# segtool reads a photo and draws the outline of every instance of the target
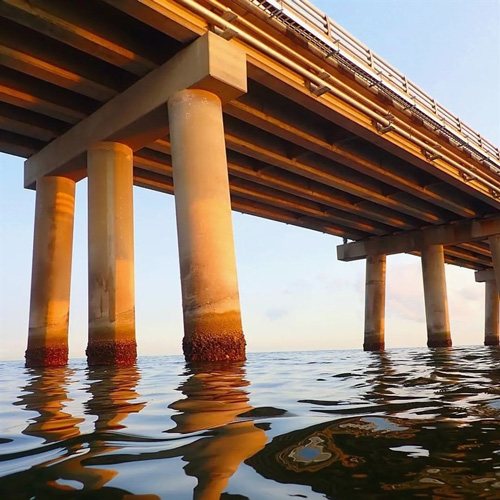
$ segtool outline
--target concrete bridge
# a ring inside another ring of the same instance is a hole
[[[241,323],[230,209],[343,237],[345,243],[337,248],[339,260],[366,259],[366,308],[364,349],[384,349],[385,255],[405,252],[421,255],[429,347],[451,346],[444,268],[444,262],[477,270],[476,281],[486,283],[485,344],[498,345],[500,262],[500,151],[306,0],[88,0],[79,4],[58,0],[3,0],[0,4],[0,150],[25,157],[25,187],[37,191],[27,366],[66,364],[75,183],[88,176],[89,246],[89,341],[87,351],[89,364],[131,364],[136,359],[132,184],[168,193],[175,193],[185,332],[183,348],[187,360],[245,359],[245,344]]]

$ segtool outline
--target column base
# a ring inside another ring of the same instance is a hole
[[[184,338],[183,343],[183,350],[186,361],[190,362],[205,361],[242,361],[246,360],[245,348],[246,344],[242,331],[238,333],[225,334],[199,334],[194,337]]]
[[[192,314],[184,318],[185,335],[183,341],[183,350],[186,361],[242,361],[246,360],[245,348],[246,344],[241,325],[241,316],[239,311],[229,311],[225,313],[207,313],[198,315]]]
[[[380,351],[385,350],[385,343],[383,342],[365,342],[363,345],[363,350],[366,351]]]
[[[486,337],[484,343],[485,346],[498,346],[500,342],[498,337]]]
[[[452,347],[452,343],[451,338],[447,338],[447,339],[428,340],[427,345],[429,348],[444,347]]]
[[[118,341],[90,341],[86,350],[87,360],[89,366],[96,366],[103,365],[114,366],[118,365],[123,366],[130,366],[135,364],[137,357],[137,345],[135,340],[120,340]]]
[[[28,348],[25,353],[25,367],[38,367],[59,366],[63,366],[67,365],[68,359],[68,345],[61,345],[59,346],[50,346],[44,347]]]

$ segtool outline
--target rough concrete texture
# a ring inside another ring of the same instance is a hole
[[[365,323],[364,342],[363,347],[365,351],[383,350],[385,346],[385,297],[386,255],[368,256],[366,262],[366,281],[365,304]]]
[[[242,333],[236,264],[233,236],[230,198],[221,101],[217,96],[204,90],[185,90],[177,93],[168,102],[169,119],[171,130],[172,156],[184,320],[185,332],[184,351],[188,361],[245,360],[245,342]]]
[[[499,339],[498,337],[486,336],[485,337],[484,345],[487,346],[498,346],[499,344]]]
[[[133,213],[133,154],[130,148],[122,144],[111,142],[101,142],[93,145],[88,152],[89,272],[89,346],[88,351],[92,356],[88,364],[119,364],[130,364],[130,357],[135,351],[135,323]]]
[[[383,342],[375,342],[377,341],[372,342],[368,342],[365,340],[363,344],[363,350],[366,351],[377,351],[384,350],[385,348],[385,343]]]
[[[216,314],[212,313],[200,314],[196,314],[184,317],[185,335],[183,341],[183,349],[186,361],[241,361],[246,359],[245,350],[246,344],[242,330],[240,311],[228,311],[230,312]]]
[[[26,366],[58,365],[67,363],[70,289],[73,236],[75,181],[62,177],[44,177],[37,181],[31,291],[28,340],[26,355]]]
[[[449,331],[445,331],[443,332],[435,332],[436,337],[437,337],[441,336],[443,338],[429,339],[428,338],[427,345],[427,346],[431,348],[442,347],[452,347],[452,342],[450,337],[449,339]]]
[[[62,366],[66,366],[68,359],[68,348],[67,343],[64,343],[59,346],[55,345],[44,347],[29,347],[25,353],[26,367]]]
[[[499,345],[499,319],[500,315],[499,306],[499,295],[497,287],[496,280],[490,280],[485,282],[485,338],[484,345],[494,346],[495,345]]]
[[[426,318],[428,339],[427,343],[428,347],[448,347],[452,345],[449,321],[446,282],[444,264],[444,251],[442,245],[432,245],[422,249],[421,256]]]
[[[493,262],[493,266],[496,283],[498,292],[500,295],[500,234],[498,234],[488,237],[489,245]]]
[[[113,341],[93,341],[89,342],[86,353],[89,366],[108,365],[114,365],[129,366],[135,364],[137,356],[137,346],[135,340],[117,340]]]

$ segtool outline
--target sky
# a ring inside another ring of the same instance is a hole
[[[343,243],[339,238],[234,212],[233,220],[243,325],[249,351],[362,349],[364,316],[364,262],[337,262],[336,245]],[[500,0],[314,0],[315,4],[333,19],[495,145],[500,145]],[[134,187],[136,306],[138,355],[180,354],[182,350],[182,307],[173,196]],[[23,159],[0,153],[0,360],[23,360],[27,340],[35,192],[23,189]],[[426,331],[420,259],[410,255],[396,255],[387,258],[386,348],[426,346]],[[84,357],[87,338],[87,226],[86,179],[77,183],[69,335],[70,357]],[[453,345],[482,344],[484,339],[484,285],[475,283],[472,271],[446,265],[446,270]]]

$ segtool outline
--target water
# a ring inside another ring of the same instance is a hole
[[[251,354],[246,364],[187,366],[179,356],[140,358],[137,367],[123,369],[87,368],[83,360],[75,360],[65,369],[25,369],[20,362],[0,363],[0,499],[186,499],[263,500],[280,499],[500,499],[500,348],[471,347],[448,349],[405,349],[376,353],[337,351]]]

